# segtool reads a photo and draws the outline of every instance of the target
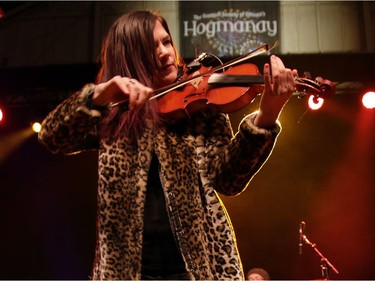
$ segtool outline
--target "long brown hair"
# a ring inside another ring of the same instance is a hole
[[[135,11],[123,15],[111,26],[103,43],[101,54],[101,68],[97,77],[97,83],[105,82],[118,75],[136,79],[143,84],[153,88],[155,73],[160,67],[155,53],[155,46],[153,34],[154,28],[156,21],[160,21],[167,33],[171,36],[169,28],[165,19],[157,13],[148,11]],[[113,108],[103,122],[103,134],[108,137],[127,136],[134,140],[142,133],[142,129],[145,119],[150,118],[157,124],[161,121],[155,102],[146,102],[142,109],[136,111],[125,111],[117,107]],[[172,40],[172,45],[175,50],[177,62],[181,68],[182,62]]]

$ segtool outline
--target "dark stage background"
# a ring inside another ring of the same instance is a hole
[[[306,100],[293,97],[285,108],[281,119],[283,129],[273,153],[263,168],[255,177],[247,190],[237,197],[231,198],[223,197],[235,228],[245,270],[257,266],[266,268],[274,279],[316,279],[321,277],[320,259],[309,245],[304,245],[302,256],[298,252],[299,235],[298,230],[301,221],[306,222],[305,234],[339,271],[339,276],[331,272],[331,279],[375,279],[375,243],[374,239],[375,199],[374,181],[375,149],[375,111],[361,108],[359,93],[336,94],[323,108],[316,112],[307,111]],[[23,110],[14,110],[21,118],[16,122],[8,119],[7,126],[1,128],[0,197],[0,250],[0,279],[88,279],[94,255],[95,235],[97,160],[95,151],[69,156],[58,156],[49,154],[38,144],[36,135],[29,132],[24,123]],[[258,99],[252,104],[232,116],[234,130],[244,114],[255,109]]]

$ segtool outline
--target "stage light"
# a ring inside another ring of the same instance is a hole
[[[32,124],[32,128],[35,133],[39,133],[41,129],[41,124],[39,122],[35,122]]]
[[[316,97],[312,95],[311,95],[308,100],[308,105],[311,110],[317,110],[321,108],[324,102],[324,99],[320,98],[321,97]]]
[[[1,108],[0,109],[0,124],[3,120],[3,112]]]
[[[364,94],[362,98],[362,102],[363,106],[369,109],[374,109],[375,107],[375,92],[369,91]]]
[[[0,9],[0,19],[4,18],[5,17],[5,13],[2,8],[1,6]]]

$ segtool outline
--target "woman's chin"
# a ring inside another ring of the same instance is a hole
[[[158,79],[157,84],[157,88],[159,88],[167,86],[175,82],[177,78],[177,71],[173,72],[169,72],[167,75],[163,75],[161,79]]]

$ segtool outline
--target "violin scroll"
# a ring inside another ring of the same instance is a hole
[[[295,80],[296,87],[299,94],[299,98],[301,98],[307,95],[308,94],[312,95],[316,98],[324,98],[322,99],[330,98],[334,95],[336,91],[336,87],[334,83],[330,80],[324,79],[321,77],[317,77],[313,81],[310,74],[311,73],[305,72],[303,77],[297,77]]]

